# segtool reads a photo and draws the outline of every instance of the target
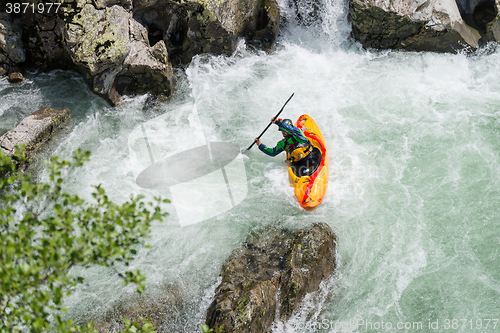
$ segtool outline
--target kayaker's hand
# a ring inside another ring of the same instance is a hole
[[[272,123],[276,124],[276,120],[283,120],[280,118],[273,117],[271,120]]]
[[[259,138],[255,138],[255,140],[254,140],[257,144],[259,147],[261,144],[261,140]]]

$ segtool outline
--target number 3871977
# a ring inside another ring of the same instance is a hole
[[[8,14],[14,13],[15,14],[37,13],[42,14],[57,13],[59,10],[62,3],[37,3],[39,4],[31,3],[5,3],[5,12]]]

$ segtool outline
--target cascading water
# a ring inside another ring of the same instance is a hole
[[[160,116],[173,120],[164,130],[174,146],[194,146],[196,137],[181,135],[195,111],[207,141],[230,142],[246,149],[292,92],[296,93],[282,115],[293,120],[304,113],[312,115],[323,132],[330,154],[330,183],[325,200],[317,210],[307,213],[298,207],[288,184],[283,157],[270,158],[253,148],[244,160],[249,194],[238,206],[202,222],[184,227],[179,224],[174,204],[166,205],[168,220],[154,226],[149,248],[141,249],[132,268],[139,268],[148,277],[146,294],[153,303],[166,298],[165,332],[197,332],[213,295],[222,263],[249,234],[271,226],[299,229],[324,220],[338,234],[338,273],[316,294],[307,297],[303,307],[288,323],[275,323],[274,332],[371,332],[384,330],[434,332],[493,332],[500,329],[500,269],[497,261],[500,245],[500,79],[500,53],[492,46],[473,55],[366,51],[350,39],[346,2],[284,2],[285,25],[275,53],[248,51],[242,44],[232,57],[203,55],[195,57],[179,81],[178,89],[171,100],[148,109],[145,97],[130,98],[114,109],[90,92],[80,77],[72,72],[31,73],[26,82],[10,86],[5,78],[0,80],[0,131],[5,131],[38,107],[71,108],[73,116],[70,133],[51,146],[51,153],[67,158],[78,147],[92,151],[91,161],[70,174],[66,183],[67,190],[91,200],[91,185],[102,184],[113,200],[121,202],[133,194],[142,194],[151,199],[159,192],[137,186],[130,152],[127,148],[130,134],[141,124]],[[123,287],[115,272],[98,267],[72,271],[87,279],[66,302],[70,317],[82,321],[113,317],[117,307],[135,303],[133,286]],[[280,139],[280,133],[271,128],[261,140],[271,146]]]

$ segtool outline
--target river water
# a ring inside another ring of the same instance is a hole
[[[319,292],[308,296],[303,306],[288,323],[275,323],[274,332],[371,332],[389,330],[407,332],[495,332],[500,330],[500,266],[498,262],[500,243],[500,52],[492,45],[472,55],[376,51],[366,51],[350,39],[346,2],[323,2],[321,11],[312,15],[313,5],[306,2],[300,9],[302,24],[291,18],[297,7],[282,3],[286,24],[274,53],[247,50],[242,43],[232,57],[199,55],[179,77],[177,91],[169,101],[150,107],[146,96],[126,99],[115,109],[91,93],[79,75],[72,72],[30,73],[26,81],[15,86],[0,78],[0,133],[40,107],[71,108],[73,119],[68,132],[56,139],[49,152],[68,158],[77,147],[92,151],[91,161],[69,175],[65,189],[91,200],[91,185],[102,184],[112,199],[121,203],[133,194],[172,196],[168,191],[146,190],[136,185],[137,167],[129,147],[131,134],[143,124],[160,119],[170,119],[162,130],[170,146],[192,148],[204,140],[229,142],[246,149],[292,93],[296,93],[281,116],[294,119],[305,113],[313,116],[323,133],[330,154],[330,183],[324,202],[311,213],[299,208],[287,183],[286,166],[282,156],[271,158],[254,148],[243,157],[247,194],[238,206],[203,221],[182,228],[173,202],[163,208],[171,213],[164,222],[154,226],[148,248],[141,249],[131,268],[138,268],[148,277],[146,293],[150,299],[167,298],[167,332],[198,332],[216,286],[222,262],[250,235],[271,227],[300,229],[321,221],[328,223],[337,235],[337,273]],[[66,302],[69,316],[77,320],[100,319],[105,312],[109,318],[121,306],[135,302],[133,286],[123,287],[115,272],[98,267],[73,272],[87,279]],[[280,133],[273,127],[261,139],[272,147],[280,138]],[[185,132],[195,117],[201,139]],[[209,197],[211,193],[193,188],[191,195]]]

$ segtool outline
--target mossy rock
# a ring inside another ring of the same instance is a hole
[[[221,269],[222,281],[216,290],[216,296],[207,312],[206,323],[218,333],[223,332],[243,333],[252,332],[271,332],[272,324],[276,319],[287,320],[298,307],[306,294],[318,290],[320,283],[330,277],[335,267],[335,236],[329,226],[324,223],[320,223],[311,228],[300,230],[294,233],[286,230],[272,230],[250,236],[244,246],[234,252]],[[280,317],[275,317],[278,308]]]
[[[8,81],[11,83],[18,83],[24,81],[24,76],[19,72],[13,72],[8,75]]]
[[[85,67],[89,70],[89,75],[93,76],[103,72],[104,70],[122,62],[129,53],[129,24],[130,14],[123,8],[119,6],[113,6],[109,8],[101,10],[97,10],[94,6],[88,4],[83,7],[82,11],[75,15],[70,22],[66,22],[66,29],[68,32],[68,42],[71,47],[71,58],[75,64],[79,64]]]
[[[417,51],[454,52],[465,49],[473,50],[479,46],[480,35],[477,30],[467,25],[460,16],[456,2],[443,3],[425,2],[416,8],[414,2],[409,2],[386,0],[377,1],[373,0],[350,0],[350,6],[349,17],[352,23],[352,34],[366,48],[410,50]]]

